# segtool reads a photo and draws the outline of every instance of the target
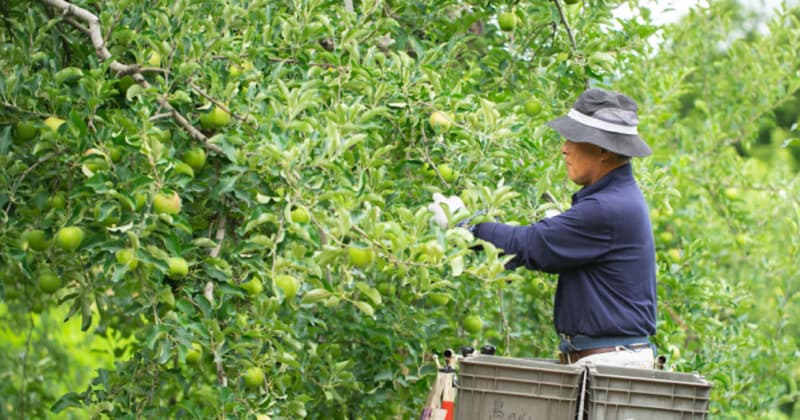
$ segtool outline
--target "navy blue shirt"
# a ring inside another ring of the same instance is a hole
[[[654,242],[648,207],[634,178],[630,163],[615,169],[594,184],[584,187],[572,196],[572,208],[563,213],[527,226],[511,226],[498,223],[483,223],[475,226],[474,235],[515,256],[507,266],[510,270],[523,265],[529,269],[559,274],[554,310],[554,319],[557,332],[569,335],[584,335],[592,337],[647,336],[655,334],[656,287],[656,267]]]

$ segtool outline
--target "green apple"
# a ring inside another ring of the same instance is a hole
[[[46,293],[51,294],[57,291],[61,286],[61,278],[55,274],[51,272],[45,272],[40,274],[38,278],[38,285],[41,290]]]
[[[437,166],[437,169],[443,180],[449,183],[451,183],[456,180],[457,176],[456,172],[448,164],[444,163]]]
[[[168,287],[161,290],[159,294],[158,299],[159,304],[163,305],[164,309],[170,310],[175,308],[175,298],[173,293],[171,289]]]
[[[542,111],[542,105],[538,100],[532,99],[527,101],[524,105],[525,112],[530,116],[538,115]]]
[[[146,194],[139,192],[135,194],[134,195],[134,199],[135,209],[137,210],[141,210],[147,202],[147,198]]]
[[[444,293],[429,293],[428,296],[429,300],[435,305],[442,306],[446,305],[449,302],[450,298],[450,294]]]
[[[296,295],[299,289],[300,284],[298,280],[294,277],[290,275],[283,274],[281,275],[277,275],[274,279],[276,286],[282,290],[284,295],[287,300],[293,299]]]
[[[196,171],[200,170],[205,165],[206,161],[206,153],[204,149],[200,147],[196,147],[189,150],[185,153],[182,160]]]
[[[223,110],[216,106],[213,106],[210,112],[201,115],[200,118],[201,125],[206,129],[216,129],[224,127],[228,125],[231,121],[231,117],[229,113]]]
[[[171,278],[181,278],[185,277],[188,273],[188,265],[187,261],[183,258],[179,257],[170,257],[168,260],[168,276]]]
[[[369,266],[372,262],[374,255],[371,249],[369,248],[356,245],[348,245],[348,251],[349,259],[352,264],[357,267],[362,268]]]
[[[93,156],[88,158],[84,162],[85,167],[93,172],[104,171],[109,168],[108,162],[104,158],[97,156]]]
[[[724,190],[724,192],[725,196],[729,199],[731,200],[735,200],[739,198],[740,194],[739,193],[739,189],[735,187],[729,187]]]
[[[451,128],[452,121],[449,116],[445,113],[441,111],[434,111],[430,116],[429,121],[431,126],[434,130],[443,132],[449,130],[450,126]]]
[[[49,242],[44,231],[39,229],[36,229],[25,232],[23,235],[23,240],[27,243],[29,248],[38,251],[42,251],[46,250],[49,246]]]
[[[396,285],[393,283],[388,281],[384,281],[384,282],[379,283],[376,287],[379,292],[384,296],[394,296],[396,292]]]
[[[117,162],[121,159],[123,151],[122,147],[116,146],[111,146],[109,147],[108,148],[108,155],[112,162]]]
[[[740,245],[745,245],[750,242],[750,239],[748,235],[743,233],[740,233],[735,236],[736,242]]]
[[[462,324],[464,330],[472,334],[476,334],[480,332],[483,328],[483,322],[480,316],[476,315],[470,315],[465,317]]]
[[[161,54],[156,51],[152,51],[149,55],[147,60],[147,64],[152,67],[160,67],[161,65]]]
[[[247,369],[244,373],[243,377],[244,381],[246,387],[251,388],[257,388],[263,384],[265,377],[264,373],[262,369],[258,367],[252,367]]]
[[[263,290],[263,286],[261,281],[258,277],[254,276],[251,280],[241,284],[241,287],[251,296],[259,295]]]
[[[161,214],[167,214],[174,215],[179,213],[181,209],[181,200],[179,195],[175,192],[171,194],[158,193],[153,198],[153,206],[156,213]]]
[[[499,14],[498,20],[499,26],[502,31],[510,32],[514,30],[516,26],[517,16],[512,12],[504,12]]]
[[[69,226],[60,229],[57,233],[56,238],[56,242],[58,246],[67,251],[75,251],[80,245],[85,236],[83,230],[79,227],[73,226]]]
[[[52,195],[48,200],[48,204],[50,208],[55,209],[64,209],[66,202],[65,193],[60,191]]]
[[[116,251],[115,255],[117,263],[128,266],[127,267],[132,270],[138,266],[138,260],[135,254],[135,250],[131,248],[124,248]]]
[[[201,361],[202,355],[202,348],[199,343],[193,342],[191,349],[188,350],[186,356],[186,362],[190,364],[196,364]]]
[[[18,121],[15,127],[13,138],[14,142],[24,142],[28,141],[32,139],[37,135],[38,129],[33,121]]]
[[[310,218],[309,212],[304,206],[299,206],[292,210],[290,214],[292,222],[304,224],[309,222]]]
[[[121,95],[126,95],[128,89],[135,83],[135,79],[130,75],[126,75],[119,79],[117,85],[117,89]]]
[[[253,62],[248,61],[244,61],[241,65],[234,63],[229,66],[229,72],[230,76],[234,77],[238,77],[243,74],[251,72],[254,68]]]

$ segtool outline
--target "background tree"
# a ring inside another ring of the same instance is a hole
[[[775,17],[767,33],[731,40],[737,8],[721,1],[673,26],[653,27],[645,7],[632,19],[614,19],[615,2],[587,0],[571,6],[561,2],[359,1],[349,12],[341,1],[75,1],[44,0],[3,3],[0,36],[0,155],[5,169],[0,175],[0,267],[4,332],[0,362],[5,371],[2,417],[74,416],[153,417],[404,418],[418,414],[434,375],[432,356],[445,348],[494,343],[501,353],[522,357],[552,357],[555,344],[551,318],[554,278],[524,271],[506,272],[494,248],[476,255],[462,229],[439,229],[426,209],[433,193],[460,194],[470,208],[488,210],[488,216],[521,223],[539,219],[548,208],[566,206],[573,191],[558,157],[559,140],[542,122],[564,112],[583,88],[593,83],[627,91],[642,102],[642,130],[657,153],[635,167],[651,204],[658,239],[660,315],[657,343],[676,370],[701,372],[714,382],[712,412],[723,416],[792,415],[798,370],[791,357],[796,347],[797,186],[793,170],[781,160],[768,165],[740,157],[733,146],[750,142],[797,90],[797,59],[786,46],[797,45],[797,20],[789,13]],[[78,383],[68,383],[60,366],[73,367]],[[101,357],[87,361],[84,349],[93,348]],[[649,41],[654,34],[663,39],[657,52]]]

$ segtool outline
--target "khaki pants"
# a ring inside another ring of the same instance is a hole
[[[611,365],[645,369],[654,369],[655,360],[653,352],[651,348],[630,349],[620,346],[616,351],[594,354],[586,356],[571,364],[573,366],[583,366],[588,363],[595,364]]]

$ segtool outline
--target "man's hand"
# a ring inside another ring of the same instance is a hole
[[[434,202],[427,207],[433,213],[432,220],[438,224],[441,228],[446,229],[449,223],[448,216],[456,213],[460,210],[467,210],[462,200],[457,196],[446,197],[439,193],[433,193]],[[443,206],[447,206],[447,213],[444,209]]]

